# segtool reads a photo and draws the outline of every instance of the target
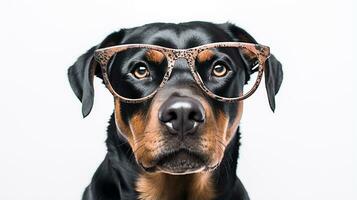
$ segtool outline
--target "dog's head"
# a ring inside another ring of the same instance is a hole
[[[126,138],[132,149],[138,163],[147,171],[160,171],[173,174],[182,174],[214,169],[221,162],[226,147],[237,130],[242,115],[243,107],[242,101],[235,103],[223,103],[211,98],[201,90],[195,81],[186,62],[177,60],[171,76],[166,85],[157,92],[154,97],[144,102],[135,104],[120,102],[119,98],[115,98],[115,118],[118,132]],[[185,49],[209,43],[235,41],[241,42],[256,43],[253,37],[243,30],[232,24],[215,24],[203,22],[191,22],[180,24],[155,23],[129,29],[123,29],[110,35],[100,44],[92,48],[80,57],[74,65],[69,68],[68,74],[72,88],[77,96],[82,102],[82,111],[84,116],[88,115],[93,105],[94,92],[92,83],[94,74],[102,79],[100,68],[93,58],[94,51],[99,48],[117,45],[138,43],[145,44],[153,44],[176,49]],[[140,58],[143,62],[135,67],[122,69],[131,60],[116,57],[111,66],[112,87],[124,92],[137,94],[144,93],[149,90],[153,82],[157,81],[159,75],[165,73],[162,67],[158,67],[163,59],[163,55],[155,51]],[[278,91],[282,81],[282,70],[280,62],[272,55],[266,62],[265,73],[265,81],[270,107],[274,112],[275,106],[274,96]],[[236,93],[235,86],[232,82],[244,85],[249,76],[247,64],[242,57],[232,58],[236,60],[237,66],[231,66],[233,71],[242,71],[244,76],[219,77],[228,80],[222,81],[214,88],[217,93]],[[225,71],[224,66],[216,66],[206,68],[208,76],[220,75]],[[211,51],[198,56],[199,62],[216,63]],[[127,76],[131,78],[120,79]]]

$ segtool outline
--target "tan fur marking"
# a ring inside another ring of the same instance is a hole
[[[230,126],[227,131],[226,140],[228,144],[229,142],[236,131],[240,123],[242,117],[243,111],[243,101],[240,101],[238,102],[237,113],[236,117],[233,122]]]
[[[245,59],[248,60],[248,61],[252,59],[257,58],[257,55],[255,54],[251,51],[247,49],[243,48],[242,47],[241,51]]]
[[[212,50],[205,50],[201,52],[197,55],[198,62],[199,61],[201,63],[202,63],[209,60],[213,57],[214,53]]]
[[[162,146],[163,140],[163,136],[161,124],[158,118],[158,111],[161,105],[160,101],[155,97],[147,113],[148,113],[147,117],[143,120],[146,124],[142,124],[139,120],[143,118],[138,117],[138,122],[135,122],[135,117],[131,120],[131,124],[138,124],[131,128],[134,133],[135,137],[136,147],[134,150],[135,155],[138,160],[142,164],[146,167],[151,167],[152,158],[160,152]],[[137,127],[136,129],[133,127]]]
[[[215,193],[213,183],[211,179],[211,173],[203,172],[201,173],[191,175],[194,176],[193,180],[191,188],[190,186],[190,190],[189,194],[191,194],[190,198],[188,199],[197,200],[206,200],[213,199],[215,195]]]
[[[164,55],[164,54],[159,51],[155,50],[148,50],[146,53],[146,55],[147,59],[153,62],[157,63],[161,63],[163,60],[165,56]]]
[[[114,111],[115,116],[115,120],[116,126],[120,133],[122,133],[127,139],[131,147],[133,147],[134,143],[133,142],[133,135],[130,129],[123,121],[121,116],[120,101],[118,98],[115,98],[114,105],[115,103],[115,113]]]
[[[228,144],[226,140],[225,140],[227,132],[229,118],[222,112],[220,112],[211,120],[215,120],[211,123],[216,127],[212,128],[209,128],[210,132],[209,139],[210,137],[212,149],[210,152],[216,152],[212,154],[212,159],[213,163],[211,164],[216,164],[221,161],[224,155],[224,151],[227,145]]]
[[[133,115],[129,121],[129,126],[133,134],[133,138],[134,140],[138,140],[143,134],[145,127],[145,117],[142,113],[138,113],[138,114]]]
[[[180,175],[180,176],[161,173],[149,174],[141,174],[136,184],[136,189],[139,193],[139,200],[182,200],[182,194],[186,194],[188,200],[209,200],[214,198],[213,184],[211,180],[211,174],[207,172],[205,173],[200,173],[188,175]]]
[[[204,108],[206,116],[206,121],[202,131],[202,135],[200,140],[200,144],[202,151],[211,153],[209,156],[211,159],[210,163],[212,167],[219,163],[223,157],[225,148],[227,144],[226,141],[226,133],[227,131],[229,118],[222,112],[220,112],[217,114],[213,113],[212,108],[206,100],[202,98],[200,101]]]

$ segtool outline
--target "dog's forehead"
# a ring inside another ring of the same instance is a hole
[[[181,48],[181,49],[193,47],[208,43],[224,41],[230,41],[229,35],[221,28],[215,24],[210,23],[194,22],[189,23],[176,24],[166,23],[162,23],[150,24],[139,27],[136,27],[131,29],[127,29],[127,33],[123,39],[122,43],[139,43],[154,44],[163,46],[171,48]]]

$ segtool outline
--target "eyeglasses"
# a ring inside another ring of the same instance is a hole
[[[100,64],[105,85],[112,94],[123,102],[132,103],[139,103],[153,97],[159,89],[163,87],[170,78],[176,62],[180,59],[185,60],[195,81],[202,90],[209,96],[216,100],[224,102],[233,102],[240,101],[247,98],[253,94],[259,86],[264,70],[264,64],[270,55],[269,47],[263,45],[238,42],[217,42],[203,45],[187,49],[176,49],[168,48],[156,45],[144,44],[128,44],[113,46],[96,50],[94,56],[95,60]],[[119,68],[112,68],[113,64],[122,66]],[[237,81],[237,77],[245,80]],[[227,87],[230,89],[222,89],[222,87]]]

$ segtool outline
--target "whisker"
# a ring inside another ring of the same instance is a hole
[[[129,159],[135,158],[134,157],[136,152],[137,153],[143,146],[144,148],[145,144],[143,144],[141,145],[133,151],[134,152],[130,155]]]
[[[133,151],[133,153],[137,153],[138,150],[145,146],[145,144],[143,144],[141,145]]]
[[[226,145],[222,142],[224,141],[219,137],[217,136],[214,137],[216,137],[216,141],[219,142],[225,149]]]

